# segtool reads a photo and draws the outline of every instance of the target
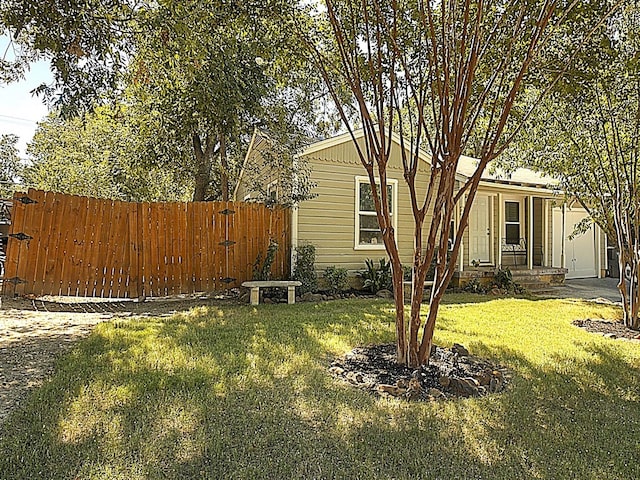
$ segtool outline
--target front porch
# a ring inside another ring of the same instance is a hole
[[[474,202],[469,220],[469,226],[460,256],[458,278],[467,278],[466,271],[471,270],[471,276],[478,276],[478,268],[491,272],[497,268],[509,268],[513,273],[534,270],[541,272],[551,271],[555,277],[564,269],[550,269],[552,265],[552,197],[536,195],[527,195],[520,192],[485,191],[478,192]]]

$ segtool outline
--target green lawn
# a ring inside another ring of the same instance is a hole
[[[357,300],[312,304],[196,308],[169,318],[119,321],[100,325],[91,336],[60,361],[54,378],[30,397],[25,409],[9,417],[0,440],[0,478],[22,479],[263,478],[337,478],[630,479],[640,478],[640,345],[590,334],[570,325],[576,318],[611,318],[620,314],[614,308],[569,300],[500,299],[482,302],[482,296],[448,296],[436,332],[436,344],[447,345],[457,342],[512,369],[515,380],[505,393],[477,399],[421,404],[374,397],[331,379],[326,370],[331,358],[361,344],[393,341],[393,312],[390,302]]]

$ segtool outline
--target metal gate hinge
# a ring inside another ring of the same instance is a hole
[[[29,240],[33,239],[33,237],[29,235],[22,232],[17,233],[9,234],[8,236],[16,239],[21,241],[25,240]]]
[[[19,197],[15,200],[17,200],[24,204],[31,204],[38,203],[38,202],[25,195],[26,196]]]

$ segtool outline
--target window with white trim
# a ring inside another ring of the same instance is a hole
[[[384,244],[381,230],[379,226],[371,187],[368,177],[356,177],[355,228],[355,249],[384,249]],[[387,193],[389,209],[394,228],[397,232],[397,214],[396,210],[397,200],[397,180],[387,179]],[[378,187],[378,194],[381,193]]]
[[[508,245],[516,245],[520,243],[520,203],[512,201],[505,201],[505,243]]]

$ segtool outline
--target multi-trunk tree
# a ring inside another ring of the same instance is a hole
[[[555,71],[543,72],[532,69],[538,60],[543,66],[545,49],[555,35],[566,35],[567,31],[558,27],[569,17],[580,2],[567,3],[550,0],[539,2],[448,0],[434,1],[397,0],[325,0],[328,34],[322,28],[306,40],[347,128],[351,132],[362,164],[369,178],[378,219],[387,253],[392,265],[396,313],[397,361],[415,367],[428,362],[439,304],[454,272],[471,208],[482,174],[488,165],[504,151],[539,98],[535,98],[532,104],[518,103],[523,89],[529,83],[553,85],[566,69],[564,64],[555,65]],[[387,171],[394,132],[400,135],[403,170],[414,220],[413,287],[408,326],[404,312],[402,282],[403,272],[387,196]],[[472,138],[478,148],[478,164],[474,173],[460,184],[456,174],[459,160]],[[420,317],[424,282],[432,260],[436,265],[425,324]],[[349,119],[353,111],[357,114],[364,130],[364,144],[359,146]],[[420,148],[426,150],[432,160],[427,174],[421,170]],[[457,218],[453,246],[449,256],[446,251],[452,222]],[[586,28],[579,35],[588,35],[591,27],[581,6],[580,24]],[[422,175],[428,175],[426,191],[419,191],[417,179]],[[346,101],[339,93],[345,86],[350,95]],[[570,49],[578,49],[581,42],[576,42]],[[461,214],[453,215],[457,207]]]
[[[640,63],[637,56],[640,51],[640,28],[637,21],[640,11],[635,3],[628,3],[610,19],[606,26],[592,40],[592,47],[574,71],[574,81],[563,86],[546,100],[515,145],[521,153],[518,161],[560,178],[563,189],[569,199],[577,199],[617,248],[619,255],[620,276],[618,286],[623,302],[624,324],[632,329],[640,330],[640,176]],[[579,235],[586,225],[576,225],[573,234]]]

